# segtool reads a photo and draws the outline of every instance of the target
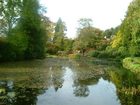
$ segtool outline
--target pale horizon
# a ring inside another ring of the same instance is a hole
[[[132,0],[40,0],[41,4],[46,7],[47,7],[47,12],[46,16],[50,18],[51,21],[56,22],[57,22],[58,18],[60,18],[66,23],[67,31],[67,35],[69,38],[73,38],[76,37],[76,30],[78,26],[78,22],[77,21],[81,18],[91,18],[93,21],[93,26],[98,28],[102,30],[104,30],[108,29],[112,27],[115,27],[121,24],[121,22],[124,18],[125,16],[129,5]]]

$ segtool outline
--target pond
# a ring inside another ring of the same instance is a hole
[[[85,60],[81,60],[77,61],[77,60],[62,59],[50,58],[46,58],[48,59],[22,62],[6,63],[1,63],[0,66],[0,105],[140,105],[140,77],[123,68],[119,64],[118,66],[112,65],[98,64],[91,61]]]

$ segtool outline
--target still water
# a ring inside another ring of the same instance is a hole
[[[96,64],[90,61],[84,60],[80,60],[80,61],[64,59],[46,58],[48,59],[42,60],[28,61],[24,62],[4,63],[0,64],[0,105],[140,105],[140,79],[138,75],[135,75],[127,70],[126,70],[120,66],[110,65],[106,65]]]

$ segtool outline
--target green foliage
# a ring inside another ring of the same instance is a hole
[[[16,59],[16,55],[15,46],[9,43],[8,41],[1,39],[0,42],[0,61],[12,61]]]
[[[48,42],[47,47],[46,53],[48,53],[52,55],[58,54],[57,53],[59,50],[59,46],[54,45],[56,44],[49,43]]]
[[[114,49],[113,49],[109,46],[105,49],[107,50],[103,50],[101,51],[97,50],[89,51],[88,54],[90,57],[105,58],[113,58],[120,59],[125,57],[125,54],[124,56],[125,53],[122,53],[124,49],[123,48],[118,50]]]
[[[74,40],[66,38],[64,40],[64,51],[68,52],[68,53],[72,52],[73,48],[73,46]]]
[[[92,27],[91,20],[89,19],[81,19],[79,22],[80,26],[78,30],[78,36],[75,41],[74,44],[74,50],[80,50],[80,53],[81,51],[84,56],[85,51],[90,48],[98,49],[97,48],[101,45],[99,44],[101,40],[101,35],[102,31],[99,29]]]
[[[123,21],[117,34],[114,38],[111,43],[112,49],[120,50],[118,52],[122,54],[120,55],[127,56],[140,56],[140,50],[139,52],[140,46],[140,13],[139,15],[140,11],[140,1],[138,0],[134,0],[130,5],[128,9],[128,11],[126,17]]]
[[[119,52],[122,57],[126,57],[129,56],[128,53],[127,48],[123,46],[122,46],[120,47],[119,47],[118,52],[118,54]]]
[[[28,46],[25,52],[25,58],[28,59],[37,58],[41,58],[45,56],[45,30],[44,28],[46,27],[41,27],[41,18],[38,12],[39,10],[39,5],[38,0],[23,0],[23,4],[21,18],[19,22],[19,24],[20,30],[26,34],[28,38]]]
[[[6,35],[10,34],[10,32],[11,30],[18,21],[19,15],[20,17],[21,7],[22,3],[21,0],[1,0],[0,3],[0,18],[1,16],[0,21],[0,28],[1,26],[0,31],[0,33]]]
[[[79,54],[75,54],[74,59],[78,59],[77,60],[81,58],[81,55]]]
[[[24,59],[24,54],[28,46],[28,38],[25,34],[21,32],[15,31],[16,32],[12,32],[10,36],[9,34],[8,41],[8,42],[16,48],[14,48],[16,52],[17,57],[16,55],[17,60],[18,59]]]
[[[111,47],[113,48],[117,48],[122,45],[122,33],[119,31],[116,36],[114,36],[111,43]]]
[[[39,4],[38,1],[39,0],[4,0],[0,2],[0,28],[1,26],[0,32],[1,36],[5,37],[5,40],[2,40],[1,44],[0,42],[1,49],[0,51],[1,61],[11,60],[34,59],[32,58],[41,58],[45,57],[45,51],[47,35],[46,36],[47,30],[46,31],[47,25],[44,25],[44,18],[41,11],[39,10],[41,9]],[[3,51],[2,49],[3,47]]]
[[[44,30],[46,33],[46,37],[45,35],[46,39],[45,41],[46,45],[46,49],[47,48],[47,44],[52,42],[52,40],[54,36],[54,23],[52,21],[51,22],[49,18],[43,15],[41,15],[41,27],[43,28],[44,26],[45,30]]]
[[[111,54],[110,52],[105,51],[101,51],[98,55],[97,57],[100,58],[111,58],[115,56],[113,54],[115,53]]]
[[[92,20],[93,19],[87,18],[81,18],[81,20],[80,18],[78,22],[79,24],[79,30],[86,27],[91,27],[93,23]]]
[[[65,24],[61,19],[60,17],[57,22],[55,27],[55,31],[53,39],[53,44],[56,44],[54,45],[59,46],[59,50],[62,51],[64,50],[64,44],[65,34],[66,28]]]
[[[124,59],[123,60],[123,67],[124,67],[130,70],[135,73],[140,73],[140,58],[133,58],[129,57]]]
[[[88,56],[93,57],[98,57],[98,56],[100,52],[96,50],[92,50],[88,52]]]
[[[115,27],[117,28],[112,28],[105,30],[102,34],[105,38],[109,38],[109,39],[113,37],[115,34],[116,36],[116,34],[118,31],[120,27],[120,26]]]

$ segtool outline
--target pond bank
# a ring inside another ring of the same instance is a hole
[[[65,59],[73,59],[81,61],[81,60],[87,62],[91,62],[95,64],[108,65],[121,65],[121,59],[116,59],[108,58],[104,59],[106,58],[102,58],[90,57],[77,55],[71,54],[67,56],[50,55],[45,58],[52,58]]]

